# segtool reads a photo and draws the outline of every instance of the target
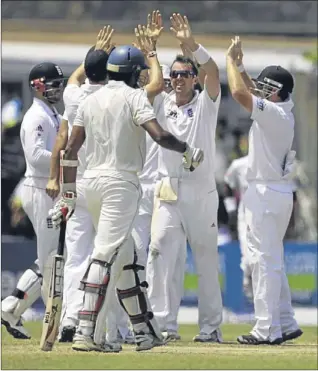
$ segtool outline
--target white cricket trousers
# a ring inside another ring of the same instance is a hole
[[[42,290],[42,298],[46,304],[48,293],[48,288],[52,263],[52,257],[57,251],[59,235],[59,230],[54,228],[48,228],[47,221],[49,210],[53,208],[55,202],[46,194],[45,190],[48,180],[45,178],[41,178],[27,177],[24,181],[21,197],[22,201],[22,206],[33,226],[36,235],[37,247],[37,262],[41,273],[43,277]]]
[[[242,201],[240,201],[238,209],[238,219],[237,223],[238,235],[241,253],[241,262],[240,266],[245,276],[250,276],[251,273],[248,261],[247,246],[247,232],[246,228],[247,228],[245,217],[245,212],[244,205]]]
[[[156,197],[154,203],[154,207],[151,231],[151,240],[147,264],[147,281],[149,285],[148,292],[153,311],[159,323],[161,331],[177,331],[177,317],[183,290],[186,255],[186,242],[187,238],[192,249],[198,276],[198,295],[199,325],[201,332],[210,334],[220,326],[222,319],[222,303],[220,287],[218,276],[219,270],[217,241],[218,229],[217,224],[218,194],[215,188],[191,182],[180,181],[178,191],[178,200],[172,203],[160,200]]]
[[[254,304],[256,323],[251,333],[255,336],[260,339],[273,341],[277,338],[282,337],[282,332],[290,332],[299,328],[294,318],[294,312],[291,305],[291,298],[289,286],[284,266],[284,251],[283,240],[288,226],[292,211],[293,203],[293,197],[292,192],[282,192],[272,189],[273,185],[268,184],[250,183],[248,188],[244,195],[243,200],[245,207],[245,211],[247,227],[247,248],[249,261],[252,272],[252,279],[254,299]]]
[[[137,214],[141,196],[141,192],[137,176],[130,181],[123,180],[106,176],[98,176],[95,178],[89,179],[85,179],[85,192],[87,205],[92,218],[96,233],[93,251],[91,257],[93,259],[110,262],[118,251],[119,253],[111,270],[111,278],[109,282],[103,312],[105,313],[113,311],[117,305],[117,301],[115,297],[115,290],[116,284],[121,275],[123,266],[133,262],[134,250],[134,243],[131,234],[135,218]],[[80,324],[86,322],[80,320]],[[106,314],[104,323],[106,322]]]
[[[148,181],[150,182],[141,182],[140,184],[142,191],[142,196],[139,207],[138,213],[135,219],[132,234],[134,240],[137,256],[138,254],[138,264],[144,266],[146,269],[147,259],[147,251],[150,241],[151,223],[153,210],[154,190],[155,186],[154,182]],[[117,329],[119,330],[123,338],[127,335],[129,321],[128,316],[119,303],[116,294],[114,300],[115,300],[113,313],[108,313],[107,330],[108,340],[110,340],[117,336]],[[146,280],[146,271],[140,271],[139,274],[142,281]]]
[[[91,216],[88,210],[85,195],[85,187],[83,179],[77,179],[76,183],[77,199],[75,211],[67,223],[66,236],[65,242],[66,246],[66,257],[64,273],[63,311],[62,309],[61,326],[74,326],[78,324],[78,313],[82,305],[84,292],[78,288],[88,266],[89,258],[92,252],[95,234],[95,230],[93,224]]]

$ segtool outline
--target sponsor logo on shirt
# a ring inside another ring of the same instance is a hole
[[[261,111],[263,111],[265,107],[265,103],[263,99],[259,98],[257,98],[257,108]]]
[[[168,116],[173,118],[177,118],[177,111],[170,110],[168,113]]]

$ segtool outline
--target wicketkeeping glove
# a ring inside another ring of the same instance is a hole
[[[54,228],[59,228],[60,225],[63,220],[67,221],[68,220],[69,220],[73,213],[76,205],[76,201],[77,197],[75,192],[73,191],[67,191],[62,194],[62,195],[61,199],[55,204],[54,208],[49,210],[48,227],[49,228],[56,227]]]
[[[191,147],[187,145],[187,149],[183,154],[183,168],[192,172],[193,171],[199,166],[202,161],[203,163],[204,155],[204,151],[198,148]]]

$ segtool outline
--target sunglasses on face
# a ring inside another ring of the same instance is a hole
[[[170,76],[172,78],[178,78],[178,76],[186,78],[194,76],[194,73],[192,71],[186,70],[173,70],[175,71],[171,71]]]

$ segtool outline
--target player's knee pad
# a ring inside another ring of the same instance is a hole
[[[30,308],[35,301],[39,298],[41,294],[42,276],[36,263],[34,263],[30,268],[25,271],[19,280],[16,287],[13,292],[12,296],[18,299],[15,307],[13,313],[15,316],[20,317],[24,313],[26,309]]]
[[[147,294],[147,289],[148,285],[146,281],[140,281],[140,272],[143,272],[145,268],[137,263],[137,257],[135,253],[134,263],[124,266],[123,271],[117,286],[117,293],[119,301],[122,306],[127,313],[134,328],[135,332],[144,331],[149,332],[160,339],[162,336],[157,323],[154,317]]]

